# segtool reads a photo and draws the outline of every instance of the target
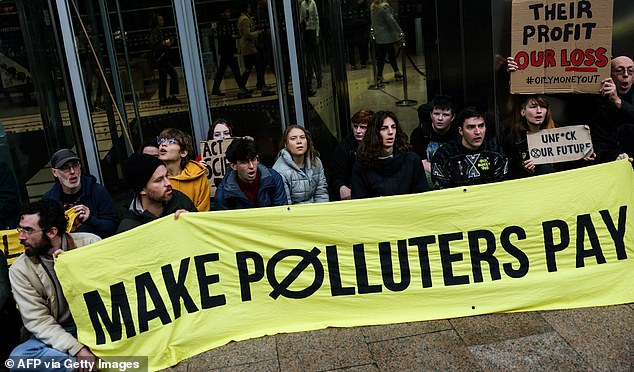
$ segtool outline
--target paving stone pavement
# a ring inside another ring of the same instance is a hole
[[[228,344],[185,360],[166,371],[333,371],[360,372],[445,370],[482,371],[634,371],[634,304],[566,310],[500,314],[493,314],[444,320],[348,328],[330,328],[307,332],[274,335]]]

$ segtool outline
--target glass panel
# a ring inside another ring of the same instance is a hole
[[[57,27],[54,23],[57,17],[50,13],[48,2],[44,0],[16,1],[3,1],[0,10],[0,82],[0,161],[7,163],[17,179],[21,195],[24,200],[36,200],[52,186],[53,180],[48,162],[51,153],[62,147],[74,147],[74,139],[65,98],[65,89],[62,69],[65,63],[59,60],[59,52],[55,37]]]
[[[202,56],[208,91],[208,107],[211,113],[212,121],[222,118],[232,124],[234,137],[248,135],[254,137],[259,145],[262,163],[272,166],[277,152],[277,145],[281,132],[283,117],[295,117],[293,101],[289,98],[289,66],[282,0],[277,0],[272,4],[279,33],[275,33],[275,25],[271,25],[268,0],[259,0],[252,2],[228,1],[194,0]],[[275,53],[281,51],[281,57],[276,60]],[[280,101],[288,103],[280,105]],[[248,7],[241,6],[248,3]]]
[[[298,6],[299,36],[301,43],[304,70],[302,71],[308,98],[308,106],[304,109],[307,111],[308,123],[304,123],[310,130],[317,150],[320,151],[320,158],[327,168],[330,164],[332,151],[330,151],[336,144],[339,128],[338,109],[335,95],[336,79],[335,68],[344,63],[341,59],[342,51],[337,49],[341,36],[332,20],[332,6],[338,6],[338,1],[330,0],[321,1],[311,0],[300,0]]]
[[[351,115],[364,107],[374,110],[389,110],[396,113],[404,130],[409,133],[419,124],[416,109],[419,105],[427,102],[426,84],[422,32],[422,2],[415,0],[341,0],[341,9],[344,28],[344,36],[347,48],[348,84]],[[383,20],[394,17],[397,26]],[[403,46],[399,36],[401,30],[404,35],[405,46]],[[374,34],[369,32],[374,25]]]
[[[174,127],[192,135],[191,119],[189,114],[172,0],[138,0],[134,1],[98,0],[75,1],[70,5],[86,94],[91,113],[104,181],[113,195],[121,194],[124,199],[128,196],[122,180],[121,161],[144,142],[153,141],[163,128]]]

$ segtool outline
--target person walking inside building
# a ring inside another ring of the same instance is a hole
[[[152,50],[152,62],[157,67],[159,74],[159,86],[158,90],[159,98],[159,105],[165,105],[178,104],[182,102],[176,96],[179,92],[179,83],[177,73],[170,60],[169,48],[174,44],[174,38],[167,36],[162,29],[164,25],[164,17],[156,14],[152,16],[150,42]],[[169,98],[167,95],[167,77],[169,75],[170,79]]]
[[[394,44],[400,41],[404,38],[404,34],[395,17],[393,9],[388,0],[374,0],[371,5],[371,15],[372,35],[375,42],[375,55],[377,66],[377,74],[379,83],[383,81],[383,73],[386,55],[388,60],[394,71],[394,76],[395,80],[402,80],[403,76],[400,72],[396,61]]]

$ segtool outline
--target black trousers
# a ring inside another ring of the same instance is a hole
[[[399,70],[396,60],[394,46],[394,44],[390,43],[388,44],[376,44],[376,52],[377,68],[377,72],[378,76],[382,78],[384,68],[385,60],[387,54],[388,60],[394,71],[394,72],[398,72]]]
[[[242,77],[243,84],[246,86],[252,69],[255,67],[256,71],[257,81],[256,85],[257,89],[261,89],[265,86],[264,71],[264,64],[259,53],[256,53],[243,56],[245,67],[246,69]]]
[[[220,89],[220,85],[222,81],[227,68],[228,66],[231,70],[238,87],[245,90],[245,85],[242,80],[237,59],[234,55],[222,55],[221,53],[218,67],[217,72],[215,76],[213,85],[212,92],[218,92]]]
[[[350,38],[347,43],[348,49],[349,61],[352,66],[356,65],[355,49],[359,51],[360,64],[367,65],[369,56],[368,49],[368,38],[360,39]]]
[[[307,87],[310,89],[312,85],[312,78],[314,74],[319,86],[322,80],[322,74],[321,65],[319,59],[319,47],[315,30],[306,30],[303,32],[304,52],[306,59],[306,73]]]
[[[177,95],[179,92],[178,76],[173,66],[168,62],[162,62],[158,64],[159,78],[159,99],[166,99],[167,75],[169,75],[170,79],[170,95]]]

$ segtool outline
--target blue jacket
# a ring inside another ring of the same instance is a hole
[[[282,177],[274,170],[268,168],[261,164],[258,164],[258,170],[260,177],[257,199],[257,205],[254,205],[241,190],[238,184],[236,172],[229,168],[222,181],[218,187],[215,198],[216,208],[219,210],[244,209],[249,208],[287,205],[287,197]]]
[[[103,238],[109,237],[114,234],[119,224],[119,216],[117,210],[109,193],[102,185],[98,184],[93,176],[87,175],[81,175],[81,184],[80,195],[76,204],[82,204],[90,209],[90,217],[83,223],[79,227],[76,232],[86,232],[95,234]],[[62,201],[62,187],[57,181],[51,189],[43,195],[43,200],[53,200]]]

